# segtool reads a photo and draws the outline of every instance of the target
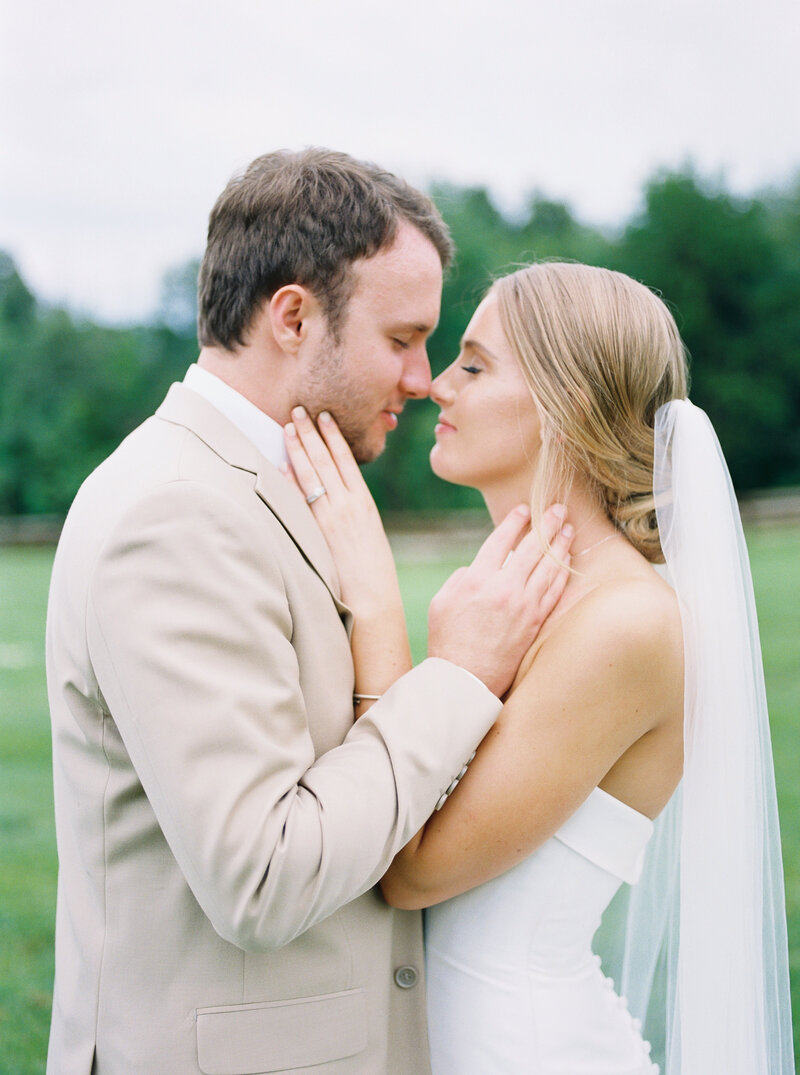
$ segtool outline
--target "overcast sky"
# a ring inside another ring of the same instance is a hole
[[[723,175],[728,186],[745,194],[768,184],[784,184],[800,170],[800,0],[430,0],[219,0],[133,0],[0,0],[0,249],[8,249],[38,296],[106,320],[142,319],[156,307],[163,271],[201,253],[209,208],[232,173],[269,148],[324,144],[382,163],[422,185],[436,178],[489,186],[501,206],[511,209],[533,188],[568,202],[584,221],[603,224],[619,223],[635,211],[643,180],[659,167],[679,166],[691,159],[704,175]]]

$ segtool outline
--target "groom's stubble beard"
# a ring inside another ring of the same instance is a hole
[[[365,464],[377,458],[385,448],[385,434],[377,433],[374,428],[379,416],[375,401],[365,386],[347,372],[344,348],[330,331],[322,344],[301,385],[297,402],[303,405],[316,422],[320,412],[327,411],[332,415],[358,463]]]

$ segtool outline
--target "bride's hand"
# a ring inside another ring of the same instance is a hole
[[[286,426],[286,449],[298,487],[306,498],[323,488],[325,493],[314,498],[310,506],[328,544],[339,574],[343,600],[357,615],[376,616],[387,610],[388,605],[399,600],[399,590],[393,557],[377,508],[348,445],[332,417],[326,411],[318,416],[318,430],[303,407],[297,407],[292,412],[293,422]]]

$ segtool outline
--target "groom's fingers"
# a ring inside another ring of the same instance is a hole
[[[474,557],[472,567],[480,572],[488,572],[501,569],[506,562],[508,557],[519,541],[530,520],[530,509],[525,505],[520,505],[511,511],[485,540]]]
[[[540,600],[540,605],[543,621],[550,615],[560,599],[570,576],[571,557],[569,549],[572,539],[572,533],[559,535],[553,545],[553,556],[557,562],[557,566],[553,565],[548,573],[549,583]]]
[[[530,510],[524,503],[509,513],[482,545],[473,561],[473,566],[480,571],[490,571],[502,568],[514,577],[519,585],[524,585],[542,556],[544,542],[551,543],[562,527],[566,516],[566,507],[558,504],[553,505],[545,512],[538,531],[531,530],[523,536],[530,520]]]
[[[545,561],[551,563],[555,549],[554,544],[565,525],[566,510],[564,506],[556,504],[547,509],[542,518],[538,527],[528,533],[520,540],[508,562],[506,570],[515,577],[519,585],[526,585],[532,575]],[[546,548],[550,550],[551,555],[545,555]]]
[[[561,505],[554,505],[544,513],[538,527],[524,535],[510,554],[498,577],[509,589],[509,609],[514,608],[521,601],[516,614],[537,633],[561,597],[569,576],[569,550],[573,535],[572,527],[565,523],[565,508]]]
[[[568,581],[571,559],[569,551],[573,535],[572,526],[566,525],[550,542],[549,554],[543,554],[529,576],[526,586],[526,591],[533,605],[537,607],[540,622],[544,622],[559,600]]]

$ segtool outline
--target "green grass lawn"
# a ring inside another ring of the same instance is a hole
[[[52,940],[56,876],[48,723],[43,650],[45,605],[52,550],[0,548],[0,1071],[5,1075],[37,1075],[44,1070],[52,977]],[[800,1056],[800,773],[797,744],[800,727],[800,528],[785,527],[751,532],[749,538],[761,626],[783,833],[795,1022],[795,1047]],[[424,655],[427,602],[449,572],[464,561],[444,548],[433,549],[425,562],[400,561],[401,577],[415,657]]]
[[[44,670],[44,620],[52,550],[5,548],[0,549],[0,1071],[9,1075],[33,1075],[44,1071],[51,998],[53,962],[52,944],[56,874],[49,726]]]

